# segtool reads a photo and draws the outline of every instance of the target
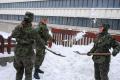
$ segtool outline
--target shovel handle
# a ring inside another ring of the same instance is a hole
[[[107,56],[112,54],[110,53],[90,53],[91,55],[95,55],[98,56],[96,55],[101,56]],[[80,55],[87,55],[87,53],[81,53],[78,51],[72,51]]]

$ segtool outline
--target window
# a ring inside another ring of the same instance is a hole
[[[88,7],[88,0],[83,0],[83,7],[86,7],[84,8]]]
[[[4,3],[1,3],[2,8],[4,8]]]
[[[52,23],[55,24],[56,22],[56,17],[52,17]]]
[[[67,0],[62,0],[62,5],[65,9],[67,2]]]
[[[101,8],[103,7],[103,0],[98,0],[98,7]]]
[[[13,3],[9,4],[11,5],[11,8],[13,8]]]
[[[81,26],[82,25],[82,21],[81,18],[78,18],[78,26]]]
[[[40,1],[40,7],[43,7],[43,1]]]
[[[63,25],[66,25],[67,23],[67,18],[65,17],[63,17]]]
[[[60,19],[60,23],[62,26],[63,22],[63,17],[59,17]]]
[[[0,8],[2,8],[2,4],[0,2]]]
[[[1,13],[1,19],[3,19],[3,15]]]
[[[93,5],[93,0],[88,0],[88,6],[90,9]]]
[[[16,8],[17,4],[15,2],[14,4],[14,8]]]
[[[108,5],[109,8],[113,8],[114,0],[109,0]]]
[[[0,20],[1,18],[1,13],[0,15]]]
[[[73,7],[77,8],[79,5],[79,0],[75,0],[75,4],[74,2],[75,6]]]
[[[6,9],[8,7],[8,3],[5,3],[4,7],[5,6]]]
[[[94,8],[98,7],[98,5],[99,3],[97,2],[101,0],[93,0],[93,6]]]
[[[78,5],[80,7],[82,7],[83,4],[83,0],[79,0]]]
[[[37,3],[37,7],[40,8],[41,6],[41,1],[38,1]],[[32,4],[33,6],[33,3]]]
[[[32,8],[32,2],[29,2],[29,8]]]
[[[19,4],[22,9],[22,3],[20,2]],[[10,5],[11,5],[11,4],[10,3]]]
[[[21,4],[17,2],[16,5],[17,3],[16,8],[19,8],[21,6],[18,4]]]
[[[75,20],[73,22],[73,26],[78,26],[78,18],[77,17],[72,19]]]
[[[83,27],[86,27],[87,25],[87,18],[83,18]]]
[[[120,20],[119,18],[118,23],[117,29],[120,30]]]
[[[70,25],[71,22],[70,21],[71,18],[69,18],[71,17],[67,18],[67,22],[66,25]]]
[[[68,25],[73,25],[74,22],[72,17],[68,18],[70,19],[70,24]]]
[[[107,20],[109,25],[110,25],[110,28],[112,28],[112,21],[113,20],[109,19]]]
[[[52,0],[52,4],[53,8],[56,8],[56,0]]]
[[[108,24],[108,20],[106,19],[101,19],[101,22],[106,24],[107,22]]]
[[[21,5],[23,9],[25,4],[25,3],[22,2]]]
[[[103,0],[103,7],[106,8],[107,8],[108,4],[108,0]]]
[[[53,7],[53,5],[52,0],[49,0],[49,6],[52,7]]]
[[[73,8],[75,4],[75,0],[70,0],[70,6]]]
[[[70,7],[70,0],[67,0],[66,2],[66,6],[67,8]]]
[[[86,21],[87,22],[86,27],[91,27],[91,21],[88,17]]]
[[[49,0],[47,0],[46,2],[46,6],[48,9],[49,5]]]
[[[48,17],[49,23],[52,24],[52,17],[50,17],[52,16]]]
[[[33,8],[39,8],[39,2],[37,1],[34,3],[35,7]]]
[[[117,29],[118,24],[118,20],[113,20],[113,24],[112,29]]]
[[[59,24],[59,17],[56,17],[55,20],[55,24]]]
[[[120,0],[114,0],[115,2],[114,1],[114,6],[115,8],[119,8]]]

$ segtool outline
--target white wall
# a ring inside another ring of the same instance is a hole
[[[0,3],[9,3],[14,2],[18,2],[31,1],[47,1],[45,0],[0,0]]]
[[[24,15],[26,11],[28,11],[32,12],[36,15],[47,16],[58,16],[73,17],[80,17],[95,18],[100,18],[115,19],[120,19],[120,8],[22,8],[20,9],[14,8],[10,9],[0,9],[0,14],[9,14],[20,15]]]

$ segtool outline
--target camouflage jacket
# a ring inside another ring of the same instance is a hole
[[[39,34],[41,37],[45,42],[47,45],[47,41],[52,39],[51,34],[50,36],[49,31],[46,24],[39,24],[37,29],[36,27],[36,30]]]
[[[94,45],[92,49],[91,48],[90,53],[102,53],[100,54],[105,53],[110,53],[109,50],[109,49],[114,48],[112,49],[120,50],[120,46],[118,42],[114,40],[110,34],[106,32],[101,32],[103,33],[99,33],[97,36],[97,37],[94,41]],[[110,62],[110,56],[93,56],[93,61],[97,63]]]
[[[39,45],[36,45],[41,47],[41,44],[43,48],[44,46],[44,42],[38,34],[39,33],[35,33],[37,32],[31,27],[32,25],[31,24],[25,25],[28,27],[23,27],[23,25],[21,24],[19,25],[12,31],[12,35],[10,35],[14,38],[16,38],[17,46],[16,44],[15,52],[15,56],[20,56],[25,57],[23,56],[27,57],[28,56],[29,57],[33,55],[34,54],[33,49],[33,43],[35,42]]]

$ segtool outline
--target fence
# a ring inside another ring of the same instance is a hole
[[[86,32],[85,36],[81,39],[77,41],[74,39],[74,38],[78,32],[82,32],[80,31],[72,30],[60,29],[52,28],[51,31],[53,35],[53,39],[55,40],[55,44],[60,45],[62,45],[66,47],[72,47],[72,45],[87,45],[93,41],[96,37],[96,34],[92,32]],[[9,55],[10,53],[11,52],[13,47],[15,46],[15,42],[13,41],[11,37],[7,37],[9,38],[5,40],[1,34],[0,36],[0,53],[4,53],[6,47],[6,50]],[[120,35],[113,35],[113,36],[116,40],[120,42]]]
[[[78,32],[82,32],[81,31],[69,30],[62,29],[58,29],[52,28],[52,30],[51,30],[53,34],[53,38],[55,39],[55,43],[58,45],[62,45],[66,47],[71,47],[73,45],[87,45],[93,41],[95,38],[96,36],[97,35],[91,32],[86,32],[86,35],[81,39],[77,41],[76,42],[76,38],[75,40],[74,38]]]
[[[9,37],[6,39],[5,40],[1,34],[0,36],[0,53],[4,53],[4,51],[7,51],[8,54],[10,54],[12,49],[15,45],[15,41],[13,41],[11,37]]]

